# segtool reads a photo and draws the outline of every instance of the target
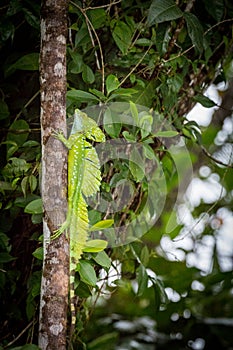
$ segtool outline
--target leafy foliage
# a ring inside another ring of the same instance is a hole
[[[102,115],[103,128],[108,140],[119,148],[118,139],[134,146],[129,157],[123,157],[127,150],[121,141],[120,157],[106,142],[105,152],[113,157],[103,164],[101,195],[103,199],[114,204],[114,215],[107,204],[103,212],[90,207],[89,216],[91,224],[90,235],[94,240],[99,230],[106,230],[109,242],[115,242],[116,234],[110,229],[113,222],[118,227],[134,222],[133,231],[139,238],[122,246],[115,246],[105,252],[98,251],[98,244],[88,244],[76,274],[76,294],[84,300],[79,306],[80,349],[85,340],[89,349],[116,348],[119,342],[131,349],[129,343],[117,328],[119,319],[130,319],[138,334],[138,320],[146,316],[157,322],[156,330],[166,335],[165,347],[160,339],[152,339],[158,348],[192,348],[195,338],[204,338],[207,347],[230,348],[231,326],[217,324],[219,317],[232,318],[231,271],[222,271],[216,243],[218,232],[226,220],[222,209],[232,211],[232,170],[205,157],[210,171],[221,179],[226,194],[210,205],[204,201],[192,208],[191,213],[196,222],[206,213],[208,218],[199,234],[192,236],[196,224],[190,228],[182,220],[177,224],[176,207],[173,211],[178,184],[177,165],[186,166],[186,157],[184,152],[174,161],[168,151],[169,146],[175,146],[177,137],[181,137],[188,148],[192,163],[197,170],[202,164],[202,148],[227,163],[232,158],[231,154],[223,157],[224,145],[232,143],[232,135],[226,134],[224,141],[218,138],[222,125],[213,122],[207,129],[187,119],[187,114],[197,101],[207,108],[217,107],[215,101],[202,94],[210,82],[224,82],[232,77],[232,28],[233,8],[230,1],[180,1],[179,5],[173,0],[134,1],[128,0],[113,4],[101,1],[85,3],[86,8],[77,0],[69,2],[69,38],[67,50],[68,83],[67,112],[72,114],[75,108],[90,108],[97,105],[107,106]],[[1,63],[0,104],[1,135],[0,168],[0,268],[1,324],[0,346],[4,347],[31,322],[27,332],[10,345],[20,349],[37,347],[26,343],[37,343],[34,325],[38,308],[41,266],[41,229],[42,210],[39,187],[40,177],[39,95],[38,70],[40,1],[3,0],[1,5],[0,36]],[[184,230],[196,244],[204,245],[206,237],[214,237],[213,266],[207,275],[200,268],[187,266],[186,262],[193,253],[194,248],[181,247],[183,259],[176,261],[176,252],[165,253],[163,242],[172,242]],[[96,327],[91,323],[86,326],[87,314],[91,313],[98,297],[105,307],[95,307]],[[154,183],[149,186],[145,174],[152,161],[157,171]],[[147,227],[147,219],[165,203],[157,224]],[[143,228],[136,222],[139,214],[145,224]],[[170,128],[160,128],[164,120]],[[122,202],[125,193],[130,200]],[[173,339],[171,334],[182,334]],[[154,330],[154,323],[149,333]]]

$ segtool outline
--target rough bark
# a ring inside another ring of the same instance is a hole
[[[53,129],[66,131],[66,44],[67,22],[67,0],[42,0],[41,21],[41,43],[40,66],[41,100],[42,159],[42,170],[41,188],[44,210],[44,219],[43,223],[44,235],[44,259],[41,292],[39,345],[42,350],[57,349],[61,350],[66,349],[67,319],[68,297],[69,262],[69,246],[65,234],[56,239],[50,241],[50,236],[54,231],[65,219],[67,201],[66,200],[67,174],[66,176],[67,152],[59,141],[50,136]]]

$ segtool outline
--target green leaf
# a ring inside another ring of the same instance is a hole
[[[183,14],[182,12],[173,0],[153,0],[153,1],[149,9],[148,18],[147,17],[148,25],[150,26],[157,23],[174,20],[181,17]]]
[[[9,129],[9,131],[7,135],[7,140],[10,141],[15,142],[18,146],[22,146],[26,141],[28,137],[29,133],[29,127],[28,123],[24,120],[15,120],[11,125]]]
[[[147,112],[141,112],[139,118],[139,125],[141,129],[140,131],[142,136],[142,138],[144,138],[150,134],[153,122],[153,118],[152,115]]]
[[[206,96],[202,95],[203,94],[199,94],[193,97],[194,101],[198,102],[202,105],[207,108],[210,108],[216,106],[216,103],[212,100]]]
[[[94,89],[89,89],[89,92],[93,94],[99,98],[99,100],[104,101],[106,101],[106,97],[101,91]]]
[[[106,349],[111,350],[115,349],[115,344],[116,346],[119,335],[119,332],[110,332],[112,333],[108,333],[101,335],[90,342],[87,347],[88,350],[97,350]]]
[[[92,295],[92,287],[81,281],[79,281],[79,283],[75,291],[76,294],[81,298],[85,298],[85,299]]]
[[[84,65],[82,69],[82,77],[85,83],[87,83],[91,84],[95,81],[95,77],[93,72],[91,68],[87,65]]]
[[[28,180],[31,193],[32,192],[34,192],[37,187],[37,178],[33,175],[29,175]]]
[[[39,69],[39,54],[37,53],[32,53],[28,54],[19,58],[15,63],[7,67],[5,71],[5,75],[8,76],[13,73],[14,73],[15,70],[22,70],[35,71]]]
[[[12,257],[9,253],[5,252],[1,252],[0,255],[0,261],[1,265],[3,263],[7,263],[16,259],[17,258]]]
[[[158,137],[171,138],[176,136],[180,134],[177,131],[173,130],[169,130],[165,131],[159,131],[152,135],[155,137]]]
[[[132,34],[130,27],[124,22],[119,20],[113,20],[111,23],[111,27],[113,28],[112,33],[113,38],[116,43],[116,44],[122,53],[123,55],[127,54],[129,48],[131,44]]]
[[[37,141],[33,140],[29,140],[25,142],[22,146],[23,147],[30,147],[28,148],[40,146],[40,143]]]
[[[96,223],[88,229],[90,230],[88,231],[99,231],[104,229],[109,228],[114,224],[114,220],[113,219],[110,219],[106,220],[102,220]]]
[[[141,38],[137,40],[136,39],[135,45],[144,46],[150,46],[152,43],[152,41],[146,38]]]
[[[14,202],[14,205],[18,206],[16,207],[24,208],[31,202],[36,199],[37,199],[41,198],[37,195],[33,194],[28,194],[26,198],[24,197],[17,197]]]
[[[8,107],[8,105],[4,102],[6,101],[0,100],[0,120],[6,119],[9,115],[10,113]]]
[[[138,269],[138,274],[137,278],[138,282],[138,288],[137,295],[140,296],[142,295],[147,288],[148,284],[148,276],[146,270],[146,268],[141,264]]]
[[[96,253],[102,251],[107,247],[108,243],[107,241],[99,239],[93,239],[95,240],[90,240],[86,242],[85,247],[83,249],[84,252]]]
[[[43,260],[43,247],[39,247],[31,254],[39,260]]]
[[[99,99],[95,96],[92,94],[85,91],[73,89],[67,92],[67,99],[71,100],[73,102],[79,101],[84,102],[99,102]]]
[[[28,180],[28,176],[27,176],[23,178],[21,182],[21,187],[24,197],[26,197],[27,188]]]
[[[136,182],[141,182],[145,175],[144,162],[140,153],[137,149],[138,148],[134,147],[131,152],[130,155],[129,170],[130,168],[131,173],[134,178]]]
[[[79,261],[78,269],[80,276],[81,280],[85,283],[92,286],[95,286],[97,282],[97,279],[96,274],[94,268],[89,262],[82,260]]]
[[[104,9],[100,9],[96,8],[98,9],[94,9],[87,12],[88,13],[88,17],[90,17],[90,20],[92,24],[95,29],[98,29],[106,25],[107,14],[105,10]]]
[[[225,11],[225,7],[224,2],[223,0],[204,0],[205,7],[208,13],[218,22],[220,22],[222,19]]]
[[[106,82],[107,95],[108,95],[113,91],[117,89],[119,87],[120,83],[118,79],[115,75],[111,74],[107,77]]]
[[[123,137],[128,141],[131,142],[133,141],[134,143],[136,140],[136,135],[132,134],[125,130],[125,131],[122,132]]]
[[[6,191],[11,191],[15,190],[15,189],[10,182],[0,181],[0,190],[3,191],[8,190]]]
[[[0,27],[0,40],[2,41],[6,41],[11,38],[13,41],[15,31],[15,27],[12,22],[7,19],[3,19],[3,15],[1,16]]]
[[[32,223],[35,224],[40,224],[43,220],[43,215],[42,213],[40,214],[32,214],[31,219]]]
[[[135,103],[131,101],[130,102],[130,108],[131,114],[136,124],[137,126],[138,124],[139,120],[137,107]]]
[[[105,251],[102,251],[97,254],[97,255],[93,257],[93,260],[99,265],[103,267],[110,268],[111,266],[111,260],[108,255],[107,255]]]
[[[24,175],[30,168],[32,166],[24,160],[24,159],[13,157],[11,158],[10,158],[7,165],[3,168],[2,173],[5,176],[9,178],[13,178]]]
[[[32,14],[33,13],[28,10],[29,9],[23,8],[24,15],[26,20],[30,26],[34,27],[35,29],[39,29],[40,27],[40,22],[39,18],[38,18]]]
[[[186,12],[183,14],[187,24],[188,33],[191,39],[192,43],[197,50],[201,53],[202,53],[203,49],[203,45],[204,33],[203,28],[197,17],[194,14]]]
[[[152,103],[152,102],[154,99],[154,92],[156,88],[156,82],[155,80],[151,80],[143,86],[142,86],[138,84],[135,88],[136,92],[133,96],[133,102],[139,105],[150,107],[151,107]]]
[[[151,146],[147,144],[144,141],[143,145],[143,149],[145,157],[151,160],[154,159],[156,159],[155,153]]]
[[[83,61],[83,56],[76,51],[75,51],[70,48],[68,48],[68,52],[72,59],[72,60],[68,65],[68,72],[75,74],[81,73],[84,65],[85,65]]]
[[[118,122],[117,124],[114,120],[119,120],[119,117],[117,113],[116,114],[109,108],[107,108],[104,114],[104,128],[107,134],[113,138],[117,138],[119,136],[122,126],[122,124]],[[116,119],[114,118],[115,116],[116,118]]]
[[[145,267],[148,265],[150,255],[149,257],[149,251],[147,246],[146,245],[142,248],[140,256],[140,259],[142,263]]]
[[[41,198],[34,200],[29,203],[25,208],[24,211],[25,213],[34,214],[42,214],[43,212],[42,202]]]
[[[110,101],[117,98],[122,100],[123,98],[125,99],[126,97],[128,102],[128,98],[132,96],[133,94],[137,93],[137,90],[136,90],[132,88],[117,88],[119,89],[115,90],[113,94],[111,94],[111,95],[108,99],[108,101]]]

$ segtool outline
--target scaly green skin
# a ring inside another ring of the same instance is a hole
[[[83,112],[76,110],[75,112],[73,128],[69,139],[66,139],[61,132],[54,132],[53,136],[62,142],[69,149],[68,158],[68,208],[66,221],[61,226],[53,235],[52,239],[56,238],[64,232],[68,230],[70,243],[70,283],[71,325],[71,335],[75,327],[76,317],[74,301],[75,297],[74,292],[74,283],[75,271],[88,237],[88,225],[89,227],[87,206],[85,201],[83,195],[88,196],[95,194],[99,189],[101,181],[101,177],[99,161],[98,157],[94,148],[85,138],[98,142],[105,142],[105,136],[94,120],[90,118]]]

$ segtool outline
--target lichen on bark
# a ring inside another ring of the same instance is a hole
[[[41,190],[44,212],[44,258],[41,291],[39,345],[42,350],[57,349],[61,350],[66,349],[68,294],[69,266],[69,247],[65,234],[58,239],[50,241],[50,237],[53,232],[65,219],[67,202],[66,198],[67,176],[67,152],[61,143],[50,136],[52,129],[59,129],[66,133],[66,44],[67,22],[67,0],[42,0],[41,19],[41,42],[40,65],[41,105],[42,174],[41,181]]]

